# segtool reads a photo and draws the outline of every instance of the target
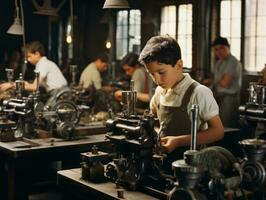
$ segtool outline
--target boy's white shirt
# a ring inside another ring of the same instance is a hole
[[[202,130],[207,128],[206,122],[215,116],[219,114],[219,108],[213,96],[212,92],[209,88],[205,86],[200,84],[201,85],[197,86],[192,94],[189,102],[187,108],[188,115],[190,116],[190,110],[193,104],[199,105],[198,128]],[[184,73],[184,79],[173,88],[166,90],[159,86],[156,88],[155,93],[151,100],[150,105],[151,110],[157,111],[159,103],[164,106],[177,107],[181,106],[182,100],[184,95],[188,88],[195,80],[192,79],[188,73]]]

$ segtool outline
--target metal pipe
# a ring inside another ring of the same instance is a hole
[[[135,115],[136,97],[137,95],[135,90],[134,92],[134,82],[135,81],[131,80],[130,85],[130,91],[122,91],[122,102],[123,106],[124,114],[128,117],[132,115]]]
[[[193,104],[191,108],[191,135],[192,133],[191,137],[191,141],[190,150],[196,150],[197,140],[197,122],[198,118],[199,106],[195,104]]]
[[[133,93],[134,89],[134,80],[131,80],[130,85],[130,91],[132,91]]]
[[[35,93],[38,94],[39,92],[39,82],[40,72],[35,72],[35,77],[37,81],[36,89]]]

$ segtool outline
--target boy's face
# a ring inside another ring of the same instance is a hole
[[[126,64],[122,66],[124,67],[123,68],[127,75],[131,77],[133,74],[135,69],[133,69],[135,68],[130,66]]]
[[[107,70],[108,68],[108,63],[103,61],[99,59],[97,59],[96,62],[97,70],[98,68],[99,72],[103,72]]]
[[[41,58],[40,53],[38,52],[33,53],[29,52],[27,52],[27,61],[31,63],[32,65],[36,65]]]
[[[158,85],[165,89],[168,89],[173,87],[179,79],[179,76],[182,76],[182,70],[178,70],[180,69],[178,68],[183,66],[177,66],[179,65],[178,63],[180,60],[181,64],[182,62],[180,59],[175,66],[173,67],[172,65],[168,64],[160,63],[156,61],[151,62],[146,65],[146,67],[154,82]]]

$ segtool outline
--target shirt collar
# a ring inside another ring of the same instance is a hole
[[[174,86],[174,88],[167,89],[163,89],[162,93],[163,95],[170,94],[180,95],[180,94],[185,86],[186,86],[188,81],[192,79],[191,78],[189,74],[187,73],[182,74],[184,75],[184,78],[178,83]]]
[[[41,59],[37,62],[36,66],[38,66],[42,61],[48,59],[46,58],[48,57],[45,56],[41,57]]]

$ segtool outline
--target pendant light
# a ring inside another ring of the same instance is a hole
[[[52,4],[51,0],[43,0],[43,4],[41,5],[40,6],[36,0],[32,0],[32,2],[37,11],[34,12],[34,14],[44,15],[51,16],[58,16],[58,13],[61,8],[65,2],[65,0],[61,0],[58,6],[57,7],[53,7]]]
[[[15,0],[15,18],[13,23],[10,28],[9,28],[7,32],[8,34],[23,35],[23,28],[21,20],[19,14],[19,9],[17,0]]]
[[[105,0],[105,2],[103,8],[104,9],[128,9],[129,7],[128,1],[126,0]]]

